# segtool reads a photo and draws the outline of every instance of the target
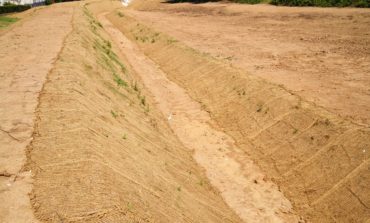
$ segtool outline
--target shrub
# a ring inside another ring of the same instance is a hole
[[[45,0],[45,5],[50,5],[56,3],[60,3],[65,2],[76,1],[74,0]]]
[[[17,5],[10,2],[6,2],[2,5],[5,6],[12,6]]]
[[[29,9],[32,7],[29,5],[19,5],[7,4],[3,6],[0,6],[0,14],[10,13],[17,12],[21,12]]]

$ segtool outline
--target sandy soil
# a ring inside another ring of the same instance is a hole
[[[32,18],[32,15],[36,13],[44,8],[44,6],[39,6],[41,7],[36,7],[22,12],[16,13],[7,14],[6,17],[14,18],[18,19],[16,22],[11,24],[6,27],[0,28],[0,35],[2,35],[6,33],[7,32],[11,31],[11,30],[27,20]]]
[[[370,191],[366,188],[370,181],[369,169],[370,164],[368,148],[370,132],[368,127],[343,118],[311,102],[295,92],[286,90],[284,86],[274,84],[233,65],[226,60],[217,58],[213,55],[193,47],[189,43],[176,39],[163,30],[171,27],[159,28],[136,16],[130,17],[131,9],[109,14],[108,18],[124,35],[137,44],[140,50],[157,65],[167,78],[185,90],[189,96],[200,103],[202,110],[207,111],[212,119],[222,131],[233,138],[236,146],[247,155],[235,154],[234,160],[240,164],[243,173],[248,176],[248,164],[251,158],[266,175],[266,180],[275,182],[293,205],[294,209],[308,221],[317,222],[364,222],[370,218],[370,213],[368,209]]]
[[[214,3],[202,4],[146,4],[151,1],[136,1],[135,7],[139,9],[126,12],[158,30],[166,33],[194,48],[218,58],[228,61],[237,67],[241,67],[253,75],[261,77],[269,81],[283,86],[306,99],[335,113],[366,125],[370,123],[370,9],[340,9],[275,7],[268,5],[246,5]]]
[[[0,87],[0,143],[1,147],[0,152],[0,222],[36,222],[31,209],[28,194],[31,189],[30,185],[31,181],[31,172],[22,170],[23,165],[26,161],[25,151],[32,139],[35,117],[34,113],[39,101],[38,100],[40,93],[48,73],[52,68],[57,56],[63,45],[64,38],[71,29],[70,21],[72,17],[73,7],[69,6],[60,6],[42,10],[37,13],[33,13],[31,17],[19,24],[17,24],[4,34],[0,36],[0,76],[1,80]]]
[[[24,168],[33,172],[33,186],[30,196],[31,204],[36,218],[42,222],[203,222],[242,222],[235,213],[224,201],[217,190],[210,184],[204,172],[195,162],[190,151],[185,148],[172,131],[162,113],[157,109],[150,93],[144,88],[140,78],[121,54],[113,42],[106,33],[102,24],[94,17],[95,13],[109,11],[121,6],[119,2],[106,1],[96,2],[77,2],[72,21],[72,30],[65,40],[64,45],[42,89],[36,111],[36,121],[34,137],[27,151],[27,164]]]
[[[53,5],[32,12],[0,34],[0,147],[0,222],[7,222],[236,222],[368,222],[370,218],[370,185],[369,73],[369,14],[367,9],[324,9],[275,7],[262,5],[252,6],[219,3],[213,4],[161,4],[157,1],[135,1],[130,9],[124,9],[119,1],[95,0]]]
[[[158,68],[156,64],[146,57],[139,49],[105,18],[102,13],[100,20],[112,37],[121,48],[122,52],[127,55],[128,60],[135,70],[141,77],[145,85],[154,96],[158,107],[167,118],[170,125],[174,132],[186,147],[194,152],[194,156],[197,162],[206,170],[207,176],[211,182],[221,193],[223,197],[230,207],[246,222],[299,222],[299,217],[294,215],[291,204],[271,181],[264,181],[265,177],[261,170],[236,146],[232,138],[224,133],[213,128],[209,114],[205,111],[201,109],[201,105],[195,101],[180,87],[166,78],[166,74]],[[235,158],[241,156],[246,157],[242,170],[240,163]]]

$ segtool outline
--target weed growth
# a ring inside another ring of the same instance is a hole
[[[14,18],[2,16],[0,16],[0,29],[5,27],[19,20],[18,18]]]
[[[129,86],[127,84],[127,82],[126,82],[122,79],[116,74],[114,74],[114,80],[116,83],[118,87],[123,87],[121,86],[125,87]]]
[[[147,105],[146,104],[146,101],[145,96],[143,96],[140,101],[143,106]]]
[[[117,118],[118,116],[117,112],[116,114],[112,109],[111,112],[112,117]]]

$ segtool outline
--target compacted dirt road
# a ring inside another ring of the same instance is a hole
[[[73,5],[60,5],[60,6],[44,9],[34,13],[11,30],[0,36],[0,113],[0,222],[35,222],[31,208],[28,194],[31,190],[31,171],[24,172],[22,168],[26,161],[26,148],[31,143],[35,120],[35,110],[38,105],[38,99],[47,75],[51,70],[60,50],[62,49],[64,39],[71,29],[71,22],[73,11]]]

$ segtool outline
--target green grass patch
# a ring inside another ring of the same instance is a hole
[[[117,118],[118,116],[117,112],[116,114],[112,109],[111,112],[112,117]]]
[[[122,87],[126,87],[128,86],[127,82],[126,82],[122,79],[116,74],[114,74],[114,81],[116,82],[117,86]]]
[[[19,20],[18,18],[7,17],[5,16],[0,16],[0,29],[3,28],[4,28],[15,22]]]

